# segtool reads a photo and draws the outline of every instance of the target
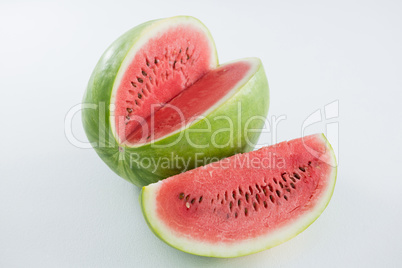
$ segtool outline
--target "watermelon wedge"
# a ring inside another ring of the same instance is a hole
[[[165,180],[143,187],[140,197],[143,213],[148,225],[158,237],[173,247],[192,254],[214,257],[234,257],[251,254],[273,247],[286,241],[300,233],[316,220],[330,201],[335,185],[337,170],[333,150],[323,134],[316,134],[266,147],[249,153],[239,154],[169,178]]]

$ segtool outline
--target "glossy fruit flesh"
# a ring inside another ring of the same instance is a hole
[[[193,254],[220,257],[231,257],[250,254],[280,244],[301,232],[319,216],[329,202],[334,188],[336,176],[336,163],[332,150],[323,135],[314,135],[269,147],[245,154],[240,154],[169,178],[143,188],[141,199],[144,215],[149,225],[160,238],[176,248]]]

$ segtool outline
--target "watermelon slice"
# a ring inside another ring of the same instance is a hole
[[[150,21],[133,28],[119,38],[106,50],[93,71],[83,101],[89,108],[82,110],[83,125],[88,138],[98,154],[112,170],[125,179],[137,185],[142,186],[179,173],[197,166],[197,159],[220,159],[237,153],[251,151],[258,138],[268,111],[269,101],[268,85],[264,69],[260,60],[256,58],[248,58],[219,65],[214,42],[207,28],[195,18],[184,16]],[[187,165],[161,165],[167,159],[180,159]],[[253,116],[258,120],[250,120]]]
[[[239,154],[205,166],[174,176],[162,181],[143,187],[140,198],[145,219],[154,233],[169,245],[186,252],[198,255],[216,257],[233,257],[251,254],[277,245],[299,234],[317,219],[329,202],[334,189],[336,178],[336,161],[332,149],[324,135],[318,134],[267,147],[249,153]]]

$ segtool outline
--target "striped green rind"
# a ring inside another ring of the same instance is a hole
[[[314,221],[318,219],[328,205],[334,192],[337,174],[337,165],[335,155],[329,142],[323,134],[317,134],[317,137],[321,139],[329,151],[327,162],[331,167],[331,171],[327,178],[328,182],[327,189],[313,208],[307,213],[300,217],[292,223],[275,230],[274,234],[263,235],[252,239],[234,242],[229,244],[225,243],[211,243],[190,238],[191,234],[186,237],[171,230],[157,217],[157,206],[162,205],[156,203],[157,191],[165,181],[163,181],[143,187],[139,197],[141,208],[146,222],[154,234],[163,241],[169,245],[179,250],[195,255],[220,258],[230,258],[248,255],[266,250],[279,245],[295,237],[309,227]]]
[[[229,99],[214,110],[202,120],[194,122],[181,132],[172,134],[160,140],[138,147],[131,147],[125,144],[119,144],[112,131],[110,117],[110,101],[113,87],[118,72],[129,52],[146,32],[150,28],[159,23],[167,23],[171,20],[189,20],[204,27],[199,21],[191,17],[180,16],[166,19],[147,22],[130,30],[118,39],[108,48],[99,61],[93,72],[83,99],[85,105],[95,105],[88,108],[83,107],[82,118],[85,131],[89,140],[100,157],[110,168],[120,176],[138,186],[143,186],[185,171],[185,166],[168,166],[154,163],[171,159],[184,159],[188,165],[187,169],[191,169],[197,166],[238,153],[252,150],[257,141],[264,124],[263,120],[255,120],[247,122],[252,116],[258,116],[265,119],[268,112],[269,102],[269,91],[264,69],[260,61],[256,72],[251,78],[238,88],[236,93]],[[220,147],[208,146],[201,148],[193,145],[205,145],[211,142],[212,135],[218,130],[230,127],[230,123],[221,116],[228,116],[233,123],[233,136],[222,133],[214,137],[218,145],[228,145]],[[210,125],[210,131],[197,133],[193,130],[208,128],[208,121]],[[244,130],[246,126],[250,130],[255,130],[245,135]],[[206,29],[208,37],[213,45],[212,37]],[[166,146],[174,142],[174,145]],[[212,52],[216,54],[216,49]],[[241,107],[241,111],[237,110]]]

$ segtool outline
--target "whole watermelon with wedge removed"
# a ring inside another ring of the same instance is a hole
[[[120,176],[138,186],[142,186],[216,160],[239,153],[251,151],[258,139],[268,111],[269,101],[268,83],[261,61],[256,58],[247,58],[219,65],[214,42],[207,28],[195,18],[184,16],[179,16],[171,18],[149,21],[130,30],[117,39],[103,54],[91,76],[83,101],[82,120],[87,137],[103,161]]]

